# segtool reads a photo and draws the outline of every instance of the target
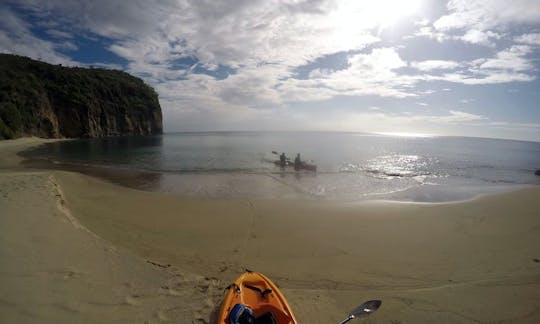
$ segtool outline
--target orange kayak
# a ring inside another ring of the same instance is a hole
[[[297,324],[297,320],[293,314],[290,307],[285,298],[274,283],[264,275],[260,273],[247,270],[230,286],[226,296],[221,307],[217,323],[220,324],[230,324],[229,316],[236,316],[239,307],[238,304],[242,307],[247,306],[252,312],[255,323],[262,322],[268,322],[268,317],[273,317],[276,324]]]

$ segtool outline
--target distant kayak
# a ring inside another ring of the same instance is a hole
[[[307,162],[302,162],[299,167],[300,168],[296,168],[293,162],[288,160],[286,162],[285,160],[285,165],[282,165],[282,164],[280,160],[276,160],[275,159],[274,164],[281,167],[290,167],[295,168],[295,170],[297,171],[304,170],[316,172],[317,170],[317,165],[306,163]]]
[[[217,323],[219,324],[242,323],[267,323],[290,324],[297,324],[297,320],[293,314],[289,305],[285,298],[274,283],[268,278],[262,274],[257,272],[246,271],[232,284],[231,284],[221,307]]]

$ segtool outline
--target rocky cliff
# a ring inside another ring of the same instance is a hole
[[[162,133],[162,114],[157,95],[153,88],[147,85],[140,79],[120,71],[89,68],[65,67],[45,63],[20,56],[0,54],[0,139],[13,138],[23,136],[34,136],[54,138],[63,137],[95,137],[133,135],[149,135]]]

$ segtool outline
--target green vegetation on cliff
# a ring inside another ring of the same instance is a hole
[[[157,95],[153,88],[147,85],[140,79],[121,71],[53,65],[19,56],[4,54],[0,54],[0,139],[8,139],[22,136],[57,137],[89,137],[160,134],[162,130],[162,116]]]

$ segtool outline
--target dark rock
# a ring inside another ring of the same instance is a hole
[[[535,175],[540,176],[540,169],[539,169],[535,171]]]
[[[157,93],[140,79],[121,71],[100,69],[72,67],[72,68],[53,65],[19,56],[4,54],[0,54],[0,139],[24,136],[34,136],[52,138],[71,137],[95,137],[133,135],[153,135],[162,133],[162,114],[158,99]]]

